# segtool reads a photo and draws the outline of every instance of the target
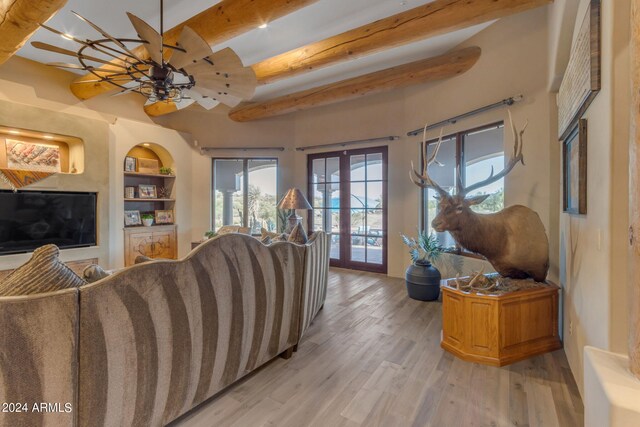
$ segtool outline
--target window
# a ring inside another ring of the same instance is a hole
[[[492,166],[496,174],[504,168],[503,122],[443,137],[437,159],[442,165],[432,164],[429,168],[429,176],[443,188],[451,194],[459,192],[457,177],[459,170],[462,181],[462,185],[466,187],[485,179],[490,175]],[[471,207],[475,211],[481,213],[494,213],[504,208],[504,178],[478,190],[471,192],[468,196],[487,194],[492,194],[482,204]],[[430,232],[434,232],[430,223],[437,214],[437,202],[435,198],[436,192],[430,189],[425,189],[422,196],[423,200],[423,228]],[[449,233],[436,233],[441,245],[447,248],[456,248],[455,242]],[[427,154],[431,155],[438,139],[427,141]]]
[[[277,159],[213,159],[213,186],[214,190],[213,215],[213,227],[216,232],[222,225],[233,225],[251,228],[251,234],[260,234],[261,227],[271,231],[276,231],[277,225]]]

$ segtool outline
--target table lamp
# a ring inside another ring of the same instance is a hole
[[[288,218],[289,224],[285,232],[290,233],[296,225],[301,222],[302,218],[296,215],[296,209],[312,210],[312,207],[299,189],[294,187],[288,190],[287,192],[277,205],[277,208],[282,209],[292,209],[293,211]]]

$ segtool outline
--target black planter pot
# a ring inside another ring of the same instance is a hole
[[[423,301],[433,301],[438,299],[440,291],[440,284],[441,276],[440,272],[427,261],[417,261],[416,263],[408,267],[405,274],[407,291],[410,298]]]

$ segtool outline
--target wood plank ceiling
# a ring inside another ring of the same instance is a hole
[[[545,5],[554,0],[435,0],[420,6],[291,50],[257,62],[251,66],[260,84],[267,85],[327,67],[334,66],[362,57],[474,26]],[[458,51],[421,61],[417,61],[348,79],[257,102],[242,104],[229,112],[232,120],[245,121],[278,115],[409,85],[455,76],[469,69],[477,60],[480,54],[480,48]],[[212,46],[229,40],[255,28],[266,20],[270,21],[297,11],[320,0],[223,0],[212,7],[196,15],[166,32],[167,42],[174,44],[184,25],[194,29]],[[71,90],[79,99],[87,99],[116,89],[107,83],[86,83],[96,77],[91,74],[77,78],[71,85]],[[145,111],[150,115],[163,115],[179,109],[171,102],[162,102],[146,107]],[[46,13],[28,18],[33,22],[42,22],[47,18]],[[65,4],[64,0],[38,0],[38,3],[59,3],[58,8]],[[0,25],[0,41],[7,30]],[[26,38],[34,30],[25,33]]]

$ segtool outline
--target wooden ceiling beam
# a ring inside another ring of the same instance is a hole
[[[188,26],[200,35],[211,46],[218,44],[254,29],[260,25],[274,20],[291,13],[319,0],[222,0],[222,1],[173,28],[165,32],[165,38],[164,43],[174,45],[177,41],[183,27]],[[116,87],[108,83],[86,82],[95,79],[95,75],[88,74],[75,80],[71,85],[71,89],[75,96],[81,99],[87,99],[116,89]],[[142,45],[133,50],[138,55],[145,55],[146,51]]]
[[[257,63],[252,66],[256,74],[259,84],[266,84],[310,71],[413,42],[480,24],[551,3],[554,0],[436,0],[424,5],[374,22],[318,42],[307,45]]]
[[[66,4],[67,0],[4,0],[0,2],[0,65],[6,61],[18,51],[35,32],[39,27],[40,24],[45,22],[49,19]]]
[[[361,97],[366,95],[379,93],[416,84],[449,78],[463,73],[470,69],[479,59],[481,52],[480,47],[470,47],[432,58],[390,68],[380,71],[295,93],[262,102],[242,104],[230,111],[229,116],[232,120],[243,122],[284,114]]]

